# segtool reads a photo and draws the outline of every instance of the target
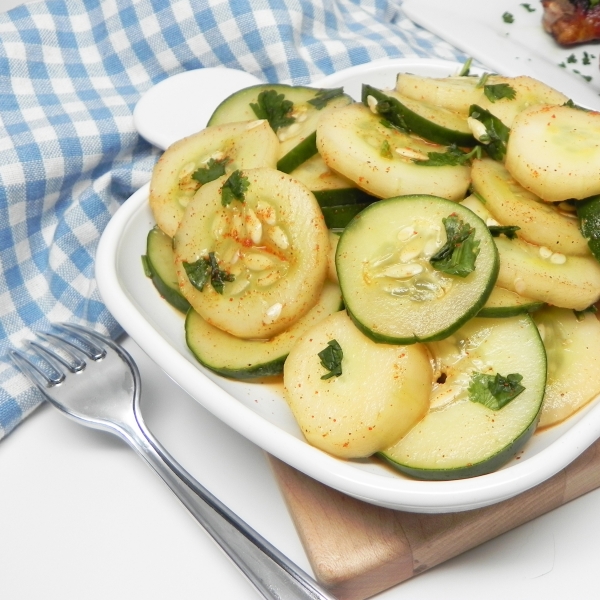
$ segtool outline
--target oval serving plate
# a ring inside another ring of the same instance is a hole
[[[546,431],[537,432],[519,455],[501,469],[491,474],[464,480],[435,482],[410,479],[375,460],[348,461],[335,458],[306,443],[283,397],[281,384],[237,382],[220,377],[199,365],[184,342],[184,317],[164,301],[144,273],[140,260],[146,249],[146,237],[154,222],[148,203],[148,184],[135,193],[116,213],[102,235],[96,257],[96,275],[101,295],[111,313],[142,349],[186,392],[214,415],[272,455],[319,481],[344,493],[372,504],[399,510],[426,513],[454,512],[479,508],[499,502],[524,492],[556,474],[576,458],[600,436],[600,404],[596,399],[565,422]],[[398,59],[381,61],[339,72],[316,83],[319,88],[344,85],[345,91],[358,99],[362,82],[383,88],[393,86],[397,72],[403,71],[432,76],[442,76],[456,73],[460,65],[443,61],[422,59]]]

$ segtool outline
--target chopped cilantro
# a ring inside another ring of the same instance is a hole
[[[191,284],[201,292],[209,281],[216,293],[223,294],[224,286],[224,282],[231,282],[235,279],[234,275],[219,268],[218,263],[214,252],[210,252],[207,259],[203,257],[192,263],[182,262],[183,265]]]
[[[475,230],[454,213],[442,219],[446,232],[446,242],[436,254],[430,258],[430,262],[433,268],[444,273],[461,277],[466,277],[475,270],[475,264],[479,249],[479,241],[475,239]]]
[[[319,110],[323,109],[331,99],[341,96],[343,93],[343,86],[338,88],[330,89],[319,89],[315,97],[307,102]]]
[[[480,77],[477,84],[476,85],[477,88],[483,88],[486,84],[491,74],[492,73],[486,72],[480,76]]]
[[[573,310],[574,314],[578,322],[584,320],[586,314],[590,313],[594,314],[597,313],[597,309],[596,305],[592,305],[582,310]]]
[[[393,158],[393,156],[390,145],[388,141],[389,140],[384,140],[381,145],[380,150],[380,155],[385,158]]]
[[[592,56],[587,53],[589,52],[584,51],[583,55],[582,62],[584,65],[590,65]]]
[[[485,139],[480,136],[478,140],[485,144],[485,149],[488,155],[495,160],[503,160],[506,153],[506,145],[508,141],[510,130],[501,120],[488,111],[476,105],[470,106],[470,114],[469,116],[481,122],[486,127],[486,134]]]
[[[576,54],[572,54],[567,57],[566,61],[571,64],[576,63],[577,63],[577,59],[575,55]]]
[[[514,17],[509,11],[503,13],[502,18],[504,22],[510,24],[514,22]]]
[[[468,389],[470,400],[481,404],[493,410],[499,410],[525,390],[525,387],[521,385],[522,375],[516,373],[510,374],[504,377],[497,372],[495,376],[477,372],[473,372]]]
[[[336,377],[342,375],[342,367],[343,351],[336,339],[328,341],[326,348],[317,354],[321,360],[321,365],[329,372],[321,377],[322,381],[335,376]]]
[[[509,84],[505,83],[498,83],[500,84],[488,85],[484,85],[484,93],[487,98],[493,103],[499,100],[504,99],[512,100],[516,97],[516,93],[514,89]]]
[[[516,232],[521,228],[517,226],[503,226],[497,225],[499,226],[489,225],[488,228],[492,236],[497,237],[503,234],[510,239],[514,239],[516,236]]]
[[[207,162],[205,166],[198,168],[192,175],[192,179],[193,179],[203,185],[207,183],[215,180],[224,175],[226,171],[225,168],[230,159],[226,157],[218,160],[212,158]]]
[[[393,123],[387,119],[383,118],[379,121],[381,123],[380,124],[387,128],[392,129],[403,132],[403,133],[407,133],[409,132],[408,128],[400,124]]]
[[[241,170],[235,170],[230,175],[223,185],[221,191],[221,202],[223,206],[227,206],[234,200],[238,200],[243,203],[245,199],[245,193],[249,186],[248,178],[242,174]]]
[[[278,94],[276,90],[273,89],[269,90],[265,90],[259,93],[256,103],[250,103],[251,107],[258,119],[266,119],[275,132],[282,127],[288,126],[295,122],[295,118],[290,115],[293,109],[293,102],[285,99],[284,94]]]
[[[475,146],[470,152],[466,153],[456,146],[449,146],[446,152],[430,152],[427,154],[428,158],[427,160],[414,160],[414,164],[421,166],[452,166],[468,164],[472,158],[481,158],[481,146]]]
[[[529,3],[521,3],[521,5],[526,11],[531,13],[536,11],[536,9],[532,7]]]
[[[467,76],[470,74],[470,70],[472,63],[473,58],[469,57],[465,62],[457,74],[459,76]]]

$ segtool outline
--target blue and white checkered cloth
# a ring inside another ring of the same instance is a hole
[[[186,70],[222,65],[245,70],[264,80],[300,84],[351,66],[386,57],[429,57],[465,61],[465,56],[431,34],[415,26],[402,13],[401,0],[52,0],[27,4],[0,15],[0,438],[4,437],[42,402],[41,395],[19,374],[6,357],[6,351],[36,330],[47,329],[52,321],[71,321],[92,325],[116,338],[122,330],[102,303],[94,278],[94,258],[98,240],[111,215],[134,191],[148,181],[159,152],[135,134],[131,112],[143,92],[166,77]]]

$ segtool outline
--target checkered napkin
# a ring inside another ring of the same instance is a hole
[[[6,356],[6,350],[59,320],[91,325],[116,338],[122,331],[101,301],[94,278],[94,257],[99,237],[114,211],[138,188],[148,181],[159,152],[139,137],[133,127],[132,111],[141,94],[166,77],[186,70],[222,65],[247,71],[267,81],[302,84],[344,68],[386,57],[430,57],[464,61],[463,55],[434,36],[412,24],[402,13],[401,0],[52,0],[27,4],[0,15],[0,439],[6,435],[42,402],[41,395],[18,373]]]

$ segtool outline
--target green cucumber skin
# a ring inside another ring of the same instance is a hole
[[[277,376],[283,374],[283,366],[288,354],[280,356],[269,362],[243,369],[231,369],[219,367],[209,364],[203,360],[199,354],[194,351],[194,345],[190,343],[188,332],[188,322],[193,311],[191,308],[187,313],[185,330],[186,332],[186,344],[198,362],[203,366],[211,371],[229,379],[240,380],[249,380]]]
[[[483,307],[477,314],[478,317],[493,318],[506,318],[523,314],[530,314],[539,310],[546,305],[544,302],[536,302],[538,301],[518,306],[494,307]]]
[[[326,206],[321,208],[326,224],[329,229],[344,229],[353,218],[368,206],[371,204],[348,204],[336,206]]]
[[[152,259],[153,254],[151,240],[153,235],[157,235],[158,230],[155,226],[148,234],[147,238],[146,261],[148,267],[151,273],[150,277],[153,284],[159,293],[168,303],[179,311],[185,314],[189,310],[190,305],[186,298],[180,293],[178,289],[174,288],[164,281],[159,272]]]
[[[400,126],[406,125],[411,132],[419,136],[436,143],[444,145],[457,145],[463,147],[474,147],[477,143],[476,139],[471,135],[453,131],[442,126],[434,124],[407,108],[395,98],[389,96],[380,90],[369,85],[363,83],[362,92],[362,102],[367,105],[367,97],[372,96],[378,101],[388,102],[394,109],[397,116],[387,115],[384,117],[394,124]]]
[[[582,234],[587,241],[589,248],[596,260],[600,261],[600,194],[589,198],[576,204],[577,210],[577,215],[580,221],[580,227]]]
[[[316,143],[316,132],[313,132],[284,156],[277,162],[277,169],[285,173],[289,174],[310,158],[315,155],[318,151]]]
[[[416,479],[435,481],[446,481],[470,478],[488,474],[497,470],[504,465],[516,455],[531,438],[537,427],[542,407],[540,403],[540,408],[536,416],[525,430],[509,444],[492,456],[476,464],[453,469],[420,469],[409,467],[395,461],[383,453],[378,453],[377,456],[399,471]]]
[[[337,189],[315,190],[311,190],[322,209],[328,207],[336,207],[344,205],[361,204],[368,205],[380,199],[367,193],[359,188],[339,188]]]

